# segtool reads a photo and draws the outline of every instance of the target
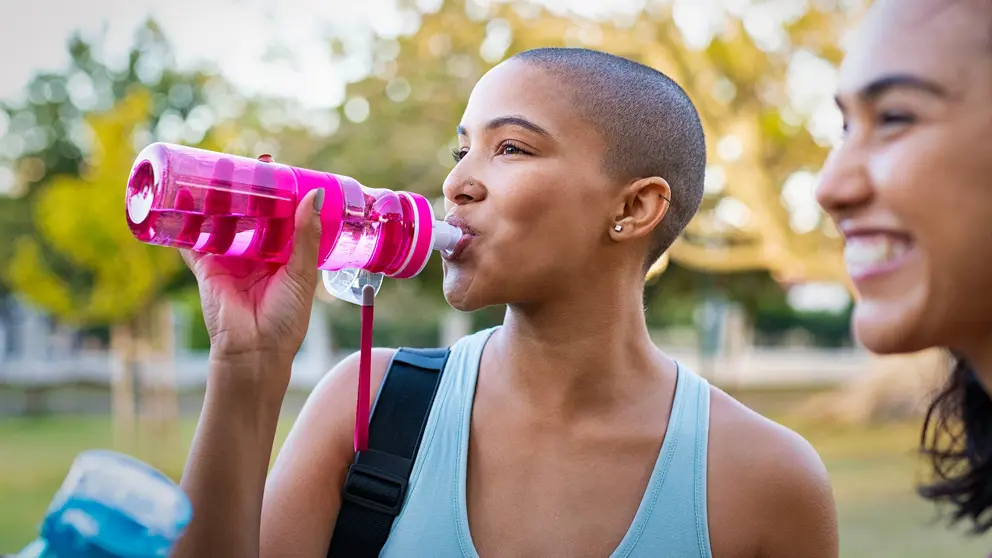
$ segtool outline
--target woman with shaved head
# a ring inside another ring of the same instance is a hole
[[[696,109],[684,90],[661,72],[624,58],[591,50],[549,48],[520,53],[489,71],[474,88],[457,130],[456,164],[443,185],[448,221],[467,233],[444,262],[444,294],[450,305],[463,312],[507,304],[503,325],[464,337],[445,353],[425,355],[385,348],[373,351],[371,379],[375,405],[369,451],[354,452],[357,357],[339,363],[312,393],[266,480],[275,428],[293,357],[306,331],[315,282],[316,218],[309,214],[312,198],[301,204],[295,250],[286,268],[228,270],[216,257],[186,255],[198,281],[212,344],[206,401],[183,482],[194,504],[194,520],[178,551],[178,556],[247,557],[386,557],[717,557],[834,558],[837,554],[837,528],[832,494],[821,459],[803,438],[745,408],[655,346],[646,328],[643,301],[645,271],[674,241],[700,206],[706,162],[705,138]],[[433,400],[416,398],[419,391],[395,388],[403,378],[421,377],[440,373]],[[409,417],[415,401],[427,401],[425,423]],[[423,436],[398,445],[411,428]]]

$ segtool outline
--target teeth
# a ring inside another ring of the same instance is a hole
[[[882,265],[901,257],[909,251],[910,246],[906,241],[885,235],[879,235],[870,237],[861,237],[849,239],[844,249],[844,260],[849,273],[855,274],[872,267]]]

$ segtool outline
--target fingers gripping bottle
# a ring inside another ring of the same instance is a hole
[[[461,229],[435,219],[433,209],[427,199],[416,193],[364,187],[350,177],[166,143],[152,143],[137,155],[126,188],[126,216],[132,234],[142,242],[190,249],[201,252],[284,264],[291,253],[295,211],[299,202],[310,190],[322,187],[326,191],[321,214],[322,233],[317,266],[323,273],[324,286],[337,297],[360,305],[363,287],[369,283],[378,291],[383,277],[409,278],[421,273],[433,251],[452,250],[461,236]]]
[[[190,502],[180,488],[166,476],[141,461],[116,452],[94,450],[84,452],[75,459],[66,478],[50,504],[42,524],[39,538],[16,554],[17,558],[167,558],[191,519],[192,513]]]

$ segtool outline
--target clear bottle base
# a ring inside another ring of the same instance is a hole
[[[372,285],[376,294],[379,292],[384,275],[380,273],[373,273],[362,269],[352,268],[346,268],[332,271],[325,270],[321,272],[324,289],[335,298],[358,305],[362,305],[362,290],[367,285]]]

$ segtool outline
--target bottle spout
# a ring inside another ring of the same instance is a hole
[[[433,227],[434,239],[433,249],[437,251],[446,252],[452,251],[461,238],[463,234],[461,229],[444,221],[436,220]]]

